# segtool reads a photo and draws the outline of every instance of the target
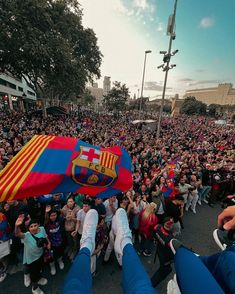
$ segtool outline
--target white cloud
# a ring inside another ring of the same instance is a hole
[[[128,85],[132,85],[137,83],[141,84],[144,55],[145,49],[153,50],[151,40],[151,38],[145,34],[140,33],[138,26],[135,22],[135,19],[142,20],[139,25],[143,25],[142,13],[139,13],[137,18],[133,13],[141,9],[136,9],[132,8],[128,10],[123,1],[117,0],[99,0],[99,4],[97,0],[80,0],[83,10],[83,23],[85,27],[91,27],[97,35],[98,40],[98,44],[103,55],[103,60],[101,68],[101,72],[102,76],[111,76],[112,82],[116,80]],[[149,55],[146,67],[146,78],[151,79],[151,75],[156,75],[156,70],[153,66],[156,57],[152,54]],[[133,17],[133,21],[129,21],[129,17]],[[102,86],[102,77],[99,83]]]
[[[159,22],[161,23],[158,23],[157,31],[160,32],[164,31],[163,30],[163,23]]]
[[[156,7],[154,5],[150,5],[149,7],[149,11],[152,13],[154,13]]]
[[[215,21],[214,18],[210,17],[205,17],[201,19],[199,27],[200,26],[202,28],[209,28],[214,26],[215,25]]]
[[[114,9],[115,10],[119,12],[124,14],[128,14],[129,12],[128,10],[124,5],[121,0],[112,0],[112,2]]]
[[[164,48],[162,38],[158,38],[158,48],[155,47],[153,40],[153,33],[146,31],[143,22],[150,18],[142,18],[146,13],[150,16],[150,11],[144,11],[140,8],[124,5],[124,0],[79,0],[83,9],[83,25],[93,29],[98,39],[98,44],[103,55],[103,61],[101,67],[101,80],[97,82],[102,86],[103,76],[111,76],[111,82],[119,81],[127,84],[132,94],[137,93],[137,90],[141,88],[144,58],[144,54],[145,50],[152,50],[152,54],[148,54],[146,65],[145,81],[154,81],[157,75],[160,80],[164,79],[164,72],[155,68],[162,63],[162,56],[157,52],[159,48]],[[179,86],[171,73],[168,80],[168,87],[174,86],[175,87]],[[151,91],[145,89],[143,94],[151,97],[157,94],[162,94],[158,91]],[[156,17],[156,25],[161,22]],[[132,87],[137,84],[139,87]],[[138,10],[138,16],[135,15]],[[167,92],[171,91],[168,88]]]
[[[127,15],[129,16],[133,16],[134,14],[134,10],[129,10],[131,11],[128,11]]]
[[[134,0],[134,3],[133,3],[135,7],[142,8],[140,9],[146,10],[150,8],[150,3],[149,5],[148,0]]]
[[[155,6],[157,5],[153,5],[149,3],[149,0],[133,0],[133,6],[138,9],[150,12],[151,13],[153,13],[155,10]]]

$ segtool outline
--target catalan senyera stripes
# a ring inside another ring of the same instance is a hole
[[[19,171],[21,174],[22,168],[22,167],[27,160],[32,156],[37,148],[44,140],[40,135],[40,139],[39,137],[38,140],[34,141],[31,145],[29,141],[29,145],[31,147],[22,153],[24,153],[23,156],[19,157],[18,160],[16,168],[14,170],[15,164],[12,168],[11,163],[7,166],[7,171],[9,171],[10,172],[6,173],[2,182],[2,185],[0,185],[0,188],[6,187],[11,180],[12,179],[17,179],[19,175]],[[10,178],[9,176],[10,174]],[[20,152],[21,154],[21,151]]]
[[[47,141],[46,139],[44,143],[43,141],[43,146],[39,149],[37,150],[40,151],[36,156],[32,163],[31,163],[29,167],[24,174],[23,177],[22,177],[14,188],[9,199],[11,200],[15,198],[14,197],[22,184],[29,174],[40,156],[46,148],[48,146],[49,142],[53,140],[54,138],[55,137],[50,137]]]
[[[104,166],[105,159],[106,157],[106,153],[105,152],[101,152],[100,159],[100,165],[103,166]]]
[[[11,195],[11,190],[15,191],[15,186],[20,187],[19,183],[23,182],[22,179],[25,178],[25,175],[28,175],[36,161],[35,159],[39,153],[39,157],[41,154],[47,146],[50,141],[54,138],[53,136],[49,137],[42,137],[40,136],[33,146],[34,147],[29,154],[30,155],[23,158],[19,167],[16,171],[18,173],[14,178],[13,176],[9,179],[13,179],[7,186],[4,191],[2,195],[2,196],[3,201],[8,195],[9,197],[9,191]],[[29,163],[33,161],[33,165]],[[7,181],[6,180],[5,185],[9,182]],[[23,162],[23,166],[22,168],[22,164]],[[32,144],[31,147],[32,149]],[[15,176],[15,171],[14,173]]]
[[[15,166],[19,166],[19,162],[20,162],[22,157],[23,159],[26,154],[27,156],[27,151],[31,149],[32,148],[34,144],[36,144],[38,140],[40,136],[34,136],[27,145],[25,145],[17,155],[11,160],[9,168],[0,173],[0,184],[2,184],[6,178],[11,172],[14,168]],[[35,142],[36,140],[36,143]]]
[[[109,152],[104,152],[106,151],[102,152],[101,151],[100,160],[100,165],[108,168],[113,170],[115,169],[115,165],[116,161],[115,160],[116,156],[113,154]]]
[[[111,153],[109,157],[108,168],[111,169],[113,156]]]
[[[113,165],[115,157],[116,156],[112,155],[110,163],[110,169],[113,169]]]
[[[108,169],[110,157],[110,153],[107,153],[105,165],[105,167],[107,167]]]

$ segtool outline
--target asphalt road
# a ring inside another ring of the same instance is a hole
[[[219,250],[213,239],[212,234],[213,231],[216,227],[217,216],[221,210],[219,205],[211,209],[208,205],[204,204],[197,208],[197,213],[196,215],[191,212],[185,213],[184,222],[185,227],[182,233],[181,241],[186,245],[201,255],[209,255],[219,251]],[[122,272],[113,256],[109,264],[105,265],[99,265],[98,270],[99,272],[97,276],[93,281],[93,294],[118,294],[122,293],[121,280]],[[0,294],[27,294],[31,293],[31,287],[26,288],[23,283],[23,272],[21,271],[7,277],[0,285]],[[51,276],[48,269],[46,270],[45,275],[49,281],[48,285],[42,287],[45,294],[55,294],[60,293],[64,278],[71,264],[67,263],[63,271],[58,270],[56,276]],[[154,273],[158,266],[158,259],[154,265],[153,258],[154,260],[154,254],[150,257],[141,256],[141,260],[150,276]],[[168,280],[173,276],[173,272],[168,278],[157,287],[156,293],[165,294]]]

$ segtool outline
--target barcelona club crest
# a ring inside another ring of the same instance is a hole
[[[117,177],[116,168],[116,163],[118,156],[108,151],[104,151],[89,147],[84,146],[80,146],[80,152],[78,156],[72,161],[72,179],[78,184],[85,186],[93,186],[106,187],[112,184]]]

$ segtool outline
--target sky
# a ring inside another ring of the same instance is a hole
[[[144,57],[146,49],[153,52],[147,55],[144,88],[143,96],[152,99],[161,97],[165,74],[158,66],[162,64],[162,55],[158,52],[168,50],[169,38],[166,33],[169,14],[173,13],[175,0],[79,0],[83,13],[83,25],[93,29],[98,39],[98,44],[103,55],[103,60],[101,68],[101,80],[97,82],[102,87],[103,76],[110,76],[112,81],[120,81],[129,87],[131,96],[140,93],[143,71]],[[235,19],[234,15],[235,5],[235,0],[178,0],[176,16],[176,38],[172,44],[172,51],[179,49],[178,53],[171,58],[171,64],[177,64],[168,74],[166,97],[173,96],[178,93],[180,97],[189,89],[213,87],[220,83],[229,82],[235,84]]]

